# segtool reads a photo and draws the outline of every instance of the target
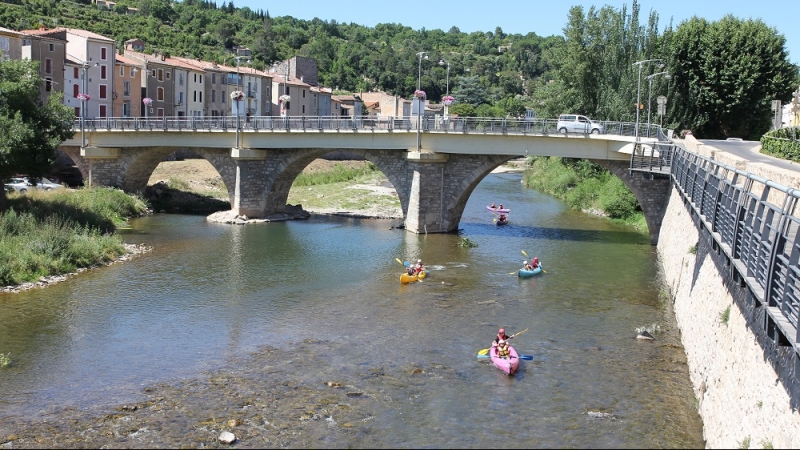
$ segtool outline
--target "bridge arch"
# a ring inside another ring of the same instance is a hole
[[[591,160],[608,170],[622,180],[638,201],[645,217],[648,228],[651,244],[657,245],[661,227],[669,198],[671,182],[670,176],[630,170],[630,164],[626,162],[602,160]]]

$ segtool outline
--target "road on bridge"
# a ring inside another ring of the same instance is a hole
[[[760,153],[760,141],[730,140],[717,140],[705,139],[699,141],[704,144],[715,148],[719,150],[750,161],[760,163],[767,164],[800,173],[800,164]]]

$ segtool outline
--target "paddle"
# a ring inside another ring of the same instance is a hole
[[[485,349],[481,349],[478,353],[479,357],[481,355],[487,355],[490,349],[491,348],[487,348]],[[508,337],[508,339],[511,339],[527,331],[528,331],[529,328],[526,328],[526,329],[520,332],[514,334]]]
[[[518,355],[518,358],[522,360],[532,360],[534,356],[530,355]],[[477,358],[482,359],[486,359],[490,358],[490,355],[486,354],[487,355],[479,355],[481,354],[477,355]]]
[[[529,258],[528,254],[523,250],[521,250],[522,254],[527,258]],[[546,270],[545,271],[542,267],[542,271],[543,273],[547,273]]]
[[[401,264],[407,267],[411,264],[406,261],[404,262],[399,259],[399,258],[396,258],[396,261]]]

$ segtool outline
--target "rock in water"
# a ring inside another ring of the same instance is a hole
[[[234,434],[230,432],[226,431],[223,431],[219,436],[219,441],[223,443],[224,444],[231,444],[235,442],[236,438]]]
[[[637,335],[637,339],[651,340],[655,340],[654,336],[652,336],[647,330],[643,331]]]

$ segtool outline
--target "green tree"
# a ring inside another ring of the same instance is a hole
[[[468,104],[453,104],[448,108],[450,114],[457,115],[463,117],[475,117],[476,114],[475,109],[472,105]]]
[[[674,106],[670,117],[681,128],[689,128],[696,135],[708,138],[738,137],[756,140],[769,130],[772,116],[771,103],[773,99],[789,99],[793,88],[797,85],[797,67],[789,62],[784,37],[759,20],[741,20],[729,15],[716,22],[711,22],[695,17],[681,24],[669,37],[670,61],[673,95],[669,102]]]
[[[504,111],[505,115],[512,117],[516,117],[525,116],[526,108],[523,104],[518,98],[512,97],[507,97],[502,99],[496,103],[497,107]]]
[[[462,104],[469,104],[475,107],[487,102],[487,94],[485,88],[480,84],[480,80],[478,76],[465,76],[463,77],[459,77],[456,85],[452,91],[452,95],[457,103]]]
[[[38,74],[38,63],[27,60],[11,60],[0,63],[0,179],[4,179],[17,173],[24,173],[34,177],[40,177],[48,173],[56,156],[56,149],[63,141],[73,136],[72,124],[74,117],[73,111],[62,103],[62,94],[58,93],[48,96],[47,103],[41,104],[40,91],[43,81]],[[0,211],[5,210],[7,206],[5,189],[0,194]]]

